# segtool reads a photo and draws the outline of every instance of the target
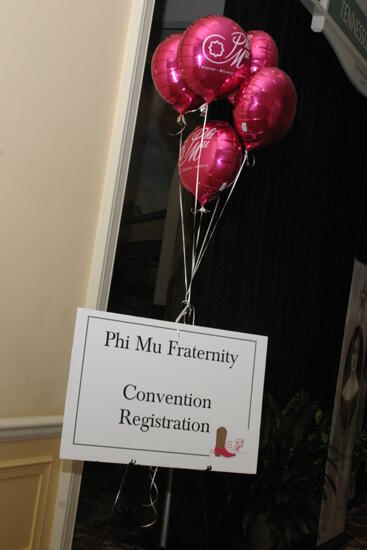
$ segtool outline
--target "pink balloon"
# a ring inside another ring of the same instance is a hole
[[[297,96],[293,82],[288,75],[278,68],[265,68],[252,75],[247,84],[242,85],[237,96],[235,106],[233,111],[234,125],[246,148],[249,151],[258,147],[265,147],[283,138],[291,126],[295,117],[297,101]]]
[[[202,206],[213,200],[232,183],[240,167],[242,158],[242,145],[235,131],[226,121],[209,121],[205,128],[202,149],[200,154],[200,147],[202,136],[202,126],[196,127],[183,144],[178,164],[180,180],[185,189],[195,196],[198,164],[198,160],[200,156],[198,193],[198,200]]]
[[[278,48],[273,38],[265,32],[261,30],[252,30],[247,32],[247,35],[250,43],[251,51],[251,64],[250,69],[251,75],[265,67],[277,67],[278,63]]]
[[[178,55],[183,72],[183,77],[192,90],[204,98],[207,104],[217,98],[226,96],[238,87],[242,82],[248,78],[250,69],[250,45],[246,33],[239,25],[227,17],[213,15],[199,19],[186,30],[181,40]]]
[[[247,32],[247,36],[250,44],[251,52],[250,74],[253,74],[265,67],[276,67],[278,64],[278,49],[276,43],[270,35],[261,30],[252,30]],[[233,106],[234,106],[238,90],[235,90],[228,95],[227,98]]]
[[[191,108],[196,108],[204,101],[189,88],[183,79],[182,75],[182,71],[179,66],[177,58],[177,51],[182,35],[180,34],[172,34],[158,45],[154,53],[151,64],[151,68],[152,78],[157,91],[163,99],[173,106],[181,115]]]

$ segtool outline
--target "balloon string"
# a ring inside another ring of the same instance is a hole
[[[186,317],[191,318],[193,326],[195,323],[195,311],[194,307],[191,303],[191,290],[194,278],[196,274],[220,220],[235,188],[243,168],[248,160],[248,152],[245,150],[244,158],[234,180],[230,185],[229,193],[217,217],[216,216],[220,199],[220,197],[217,198],[216,203],[211,216],[209,224],[204,236],[194,265],[191,274],[186,291],[185,298],[183,301],[184,306],[174,322],[178,324],[182,318],[185,323]],[[195,242],[195,246],[198,246],[202,222],[202,216],[204,212],[202,208],[198,228],[197,237],[194,236]],[[176,329],[179,335],[179,328]]]
[[[204,120],[202,129],[200,145],[198,158],[196,178],[195,193],[195,197],[193,219],[193,226],[192,249],[191,277],[191,280],[194,270],[196,258],[196,218],[198,198],[199,177],[200,169],[200,165],[201,155],[204,138],[207,120],[208,108],[208,104],[204,104],[203,110],[204,112]],[[187,297],[186,298],[188,302],[190,302],[191,296],[191,285],[189,285]]]
[[[250,167],[254,165],[254,158],[250,164],[249,161],[249,155],[246,149],[245,151],[244,158],[236,175],[229,187],[229,192],[222,207],[217,215],[218,208],[220,201],[220,197],[218,197],[210,219],[208,227],[201,243],[198,255],[192,269],[190,279],[186,288],[185,298],[183,301],[184,306],[174,322],[178,323],[183,318],[185,323],[187,317],[191,319],[194,326],[195,322],[195,310],[191,302],[191,290],[193,281],[217,227],[227,205],[235,188],[244,166],[246,165]],[[202,215],[205,209],[201,209],[201,215],[199,221],[197,236],[193,236],[194,240],[193,247],[197,248],[199,244],[199,240],[202,222]],[[179,335],[179,328],[176,329]]]
[[[244,166],[247,162],[248,158],[248,153],[246,149],[243,160],[235,178],[231,185],[230,190],[224,203],[222,208],[219,213],[214,225],[209,235],[208,230],[205,237],[207,242],[203,242],[193,271],[191,277],[190,281],[189,286],[191,286],[195,275],[200,265],[205,253],[212,238],[219,222],[229,201],[232,194],[235,188],[240,175]],[[211,222],[214,218],[213,216]],[[211,224],[210,222],[209,228]]]
[[[108,518],[104,526],[102,536],[100,540],[100,550],[103,548],[104,543],[107,529],[108,529],[111,520],[117,504],[119,500],[124,484],[125,484],[130,465],[135,463],[135,461],[133,460],[125,466],[122,478],[116,495],[114,501],[113,505],[108,516]]]
[[[185,288],[185,298],[183,302],[184,306],[182,310],[177,317],[175,322],[179,322],[182,318],[186,323],[186,318],[190,318],[193,324],[195,324],[195,310],[190,302],[191,294],[191,287],[188,282],[188,270],[186,254],[186,244],[184,220],[183,210],[182,187],[179,180],[179,196],[180,210],[181,226],[183,253]],[[207,212],[203,207],[199,210],[201,212],[198,235],[195,237],[196,216],[197,208],[198,186],[198,180],[200,159],[207,117],[208,106],[205,102],[197,109],[186,112],[191,113],[198,111],[204,116],[204,120],[200,148],[197,171],[197,177],[195,198],[194,221],[192,249],[193,256],[192,260],[191,271],[193,270],[196,248],[199,241],[202,218],[202,213]],[[179,132],[173,135],[179,135],[179,157],[181,153],[183,142],[183,132],[186,127],[186,121],[184,116],[180,115],[177,120],[177,123],[183,125]]]
[[[186,244],[185,233],[184,220],[183,209],[182,190],[182,186],[179,178],[178,177],[179,195],[180,212],[181,226],[182,239],[183,253],[184,272],[185,284],[185,295],[187,294],[188,286],[187,261],[186,258]],[[179,158],[180,158],[182,147],[183,138],[182,137],[182,133],[180,133],[179,146]]]
[[[206,243],[212,226],[216,215],[217,210],[220,200],[220,196],[218,196],[215,205],[214,209],[210,218],[210,221],[208,225],[207,230],[205,234],[202,242],[201,245],[197,259],[198,262],[202,256],[204,247]],[[196,272],[196,268],[195,266],[195,270]]]
[[[202,207],[200,210],[199,208],[200,216],[199,223],[197,233],[195,245],[195,253],[197,249],[200,237],[200,235],[202,223],[203,216],[204,210]]]
[[[215,218],[216,213],[220,198],[218,197],[213,211],[210,220],[207,230],[204,236],[203,241],[201,245],[198,257],[198,260],[201,255],[202,251],[202,250],[207,238],[209,232]],[[191,289],[193,281],[196,271],[196,262],[192,273],[190,279],[188,289],[188,291],[186,291],[186,295],[185,300],[188,300],[188,295],[192,296],[191,295]],[[200,235],[200,230],[202,222],[202,216],[203,212],[202,210],[199,223],[198,236]],[[197,245],[198,245],[199,239],[198,237],[197,241]],[[210,212],[207,210],[205,210],[205,212]]]
[[[186,111],[185,114],[195,113],[196,112],[200,111],[201,114],[205,113],[205,111],[207,108],[208,103],[204,103],[197,108],[192,110]]]
[[[184,306],[183,308],[175,320],[175,323],[179,323],[183,318],[183,322],[186,323],[186,318],[191,319],[191,324],[195,326],[195,309],[193,305],[185,299],[183,302]],[[177,327],[177,332],[179,336],[179,327]]]
[[[159,494],[158,487],[155,481],[158,469],[157,467],[150,467],[149,472],[150,481],[149,494],[149,504],[144,504],[143,502],[143,507],[150,508],[153,510],[154,515],[154,519],[150,522],[141,526],[143,528],[148,528],[152,526],[157,522],[158,518],[158,512],[156,506],[158,502],[158,498]]]
[[[185,298],[183,301],[183,307],[174,322],[178,323],[183,319],[184,324],[188,318],[194,326],[195,322],[195,310],[191,302],[191,292],[193,281],[221,218],[235,188],[244,166],[252,167],[255,162],[254,156],[250,159],[249,152],[245,149],[244,157],[239,169],[232,183],[228,186],[229,192],[222,207],[218,214],[218,208],[220,201],[220,197],[218,197],[205,234],[199,248],[203,217],[204,213],[209,212],[204,208],[197,209],[200,162],[207,120],[207,103],[206,107],[203,126],[200,145],[196,177],[195,202],[193,213],[192,261],[190,279],[188,278],[186,256],[186,245],[181,188],[180,189],[180,208],[184,262],[185,269],[184,273],[185,277]],[[180,153],[182,146],[182,134],[180,134]],[[200,217],[197,225],[196,218],[198,212],[200,212]],[[179,326],[177,330],[179,335]]]
[[[167,133],[171,136],[182,135],[182,134],[185,130],[187,126],[187,124],[186,119],[184,114],[180,114],[177,118],[177,124],[178,124],[180,128],[177,132],[169,133],[171,132]],[[186,116],[187,114],[194,113],[200,111],[200,116],[204,116],[206,111],[207,106],[206,102],[199,107],[199,108],[191,110],[185,112]]]
[[[168,135],[172,136],[176,136],[178,135],[182,136],[183,133],[187,126],[187,123],[184,115],[179,115],[177,119],[177,124],[179,125],[180,129],[176,132],[170,133],[169,131]]]

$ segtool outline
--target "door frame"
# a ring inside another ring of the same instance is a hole
[[[154,8],[155,0],[130,0],[130,9],[128,27],[122,62],[115,114],[99,212],[86,297],[85,307],[106,311],[107,306],[120,223],[136,121]],[[62,460],[61,464],[53,527],[50,544],[50,550],[71,550],[82,475],[83,463],[79,461],[68,461]]]

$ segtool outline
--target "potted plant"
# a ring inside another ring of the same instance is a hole
[[[264,397],[264,403],[257,475],[247,478],[246,508],[243,518],[244,533],[249,537],[251,550],[298,548],[309,547],[310,541],[315,541],[317,535],[320,505],[325,492],[325,482],[330,483],[335,490],[334,482],[330,477],[326,478],[325,467],[327,458],[330,426],[330,418],[322,412],[317,403],[310,400],[307,392],[298,392],[285,407],[281,408],[274,398],[268,394]]]

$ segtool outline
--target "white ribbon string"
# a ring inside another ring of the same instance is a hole
[[[203,214],[209,211],[202,207],[197,210],[200,166],[201,155],[207,120],[208,105],[204,104],[200,109],[204,115],[204,120],[201,137],[196,176],[195,199],[193,214],[193,227],[191,268],[190,276],[189,278],[186,257],[186,244],[183,211],[182,190],[180,185],[180,210],[182,234],[185,286],[185,298],[183,301],[183,306],[174,323],[179,323],[182,319],[184,323],[188,321],[193,325],[195,324],[195,310],[191,302],[191,292],[193,281],[221,218],[235,188],[244,166],[246,164],[251,168],[255,162],[253,158],[250,166],[249,159],[249,154],[246,149],[239,169],[233,181],[228,187],[229,191],[221,209],[218,211],[218,207],[220,203],[220,197],[218,196],[206,231],[200,245],[200,240],[203,218]],[[182,146],[182,134],[180,134],[180,153]],[[200,211],[200,217],[197,224],[196,216]],[[179,336],[179,327],[176,328]]]
[[[214,220],[216,212],[219,202],[219,198],[218,196],[214,209],[210,218],[210,221],[202,243],[199,252],[198,259],[201,255],[203,246],[205,244],[207,237]],[[197,260],[196,261],[193,270],[191,274],[190,279],[188,286],[188,289],[185,296],[185,301],[187,302],[191,296],[191,291],[193,279],[196,272],[196,268]],[[199,222],[198,233],[198,237],[196,240],[196,247],[198,247],[199,242],[199,238],[201,230],[202,218],[203,211],[202,210]],[[205,212],[209,212],[207,209]]]
[[[177,135],[183,136],[182,135],[183,133],[186,128],[187,124],[186,120],[184,115],[179,115],[179,117],[177,119],[177,123],[180,129],[176,132],[170,133],[170,132],[167,134],[173,137]]]
[[[204,116],[203,113],[205,113],[206,108],[207,104],[203,103],[199,108],[191,110],[185,112],[185,115],[184,114],[180,114],[177,118],[177,124],[178,124],[180,128],[177,132],[169,133],[170,136],[182,135],[187,126],[187,124],[185,116],[186,115],[192,113],[199,112],[200,110],[200,116]]]
[[[187,111],[184,113],[187,114],[194,113],[200,111],[200,116],[202,116],[206,109],[208,104],[206,103],[204,103],[199,107],[195,109]]]
[[[183,249],[183,260],[184,266],[185,288],[185,295],[187,294],[188,286],[187,262],[186,257],[186,244],[185,233],[184,220],[183,209],[182,190],[182,186],[179,178],[178,177],[179,195],[180,212],[181,226],[182,241]],[[183,138],[182,137],[182,133],[180,133],[179,148],[179,158],[180,158],[182,147]]]
[[[184,303],[184,307],[183,308],[177,317],[175,321],[175,323],[179,323],[181,319],[184,319],[184,323],[187,315],[187,317],[192,319],[192,325],[195,325],[195,310],[194,306],[185,299],[183,302]],[[179,327],[177,327],[177,332],[179,336]]]
[[[235,178],[230,188],[229,192],[221,210],[220,211],[212,229],[208,237],[208,230],[206,236],[206,242],[203,242],[190,280],[189,287],[191,287],[194,277],[198,269],[206,251],[215,231],[220,220],[226,207],[235,188],[243,168],[247,161],[248,157],[248,153],[245,149],[245,152],[243,160]],[[211,223],[214,218],[212,216]],[[217,204],[215,208],[216,211]],[[210,222],[209,228],[211,224]]]
[[[142,505],[147,508],[152,508],[154,515],[154,519],[150,522],[141,526],[143,528],[147,528],[153,526],[157,522],[158,518],[158,512],[156,506],[158,502],[158,497],[159,493],[157,485],[155,481],[158,469],[157,467],[150,467],[149,472],[150,481],[149,496],[149,503]]]
[[[200,248],[199,253],[197,257],[197,261],[199,261],[203,253],[204,247],[206,243],[212,226],[216,215],[217,210],[220,200],[220,196],[218,196],[216,200],[214,209],[210,218],[210,222],[209,223]]]
[[[199,241],[200,239],[201,227],[203,218],[203,214],[205,210],[202,207],[199,211],[200,213],[200,217],[198,226],[197,235],[195,241],[195,255],[197,250]]]
[[[124,484],[125,484],[130,465],[134,465],[135,464],[135,460],[133,460],[125,466],[124,471],[118,491],[114,500],[114,502],[112,508],[110,512],[107,520],[104,526],[102,536],[100,540],[100,550],[103,548],[106,534],[108,528],[114,512],[120,497]]]
[[[200,165],[201,155],[206,126],[207,120],[208,108],[208,104],[204,104],[201,110],[204,111],[204,120],[202,130],[200,145],[197,167],[196,179],[195,192],[195,197],[193,217],[193,225],[192,248],[192,254],[191,275],[191,279],[193,274],[195,266],[196,258],[196,220],[198,197],[199,178],[200,170]],[[190,304],[191,294],[191,285],[189,285],[188,290],[187,300]]]

